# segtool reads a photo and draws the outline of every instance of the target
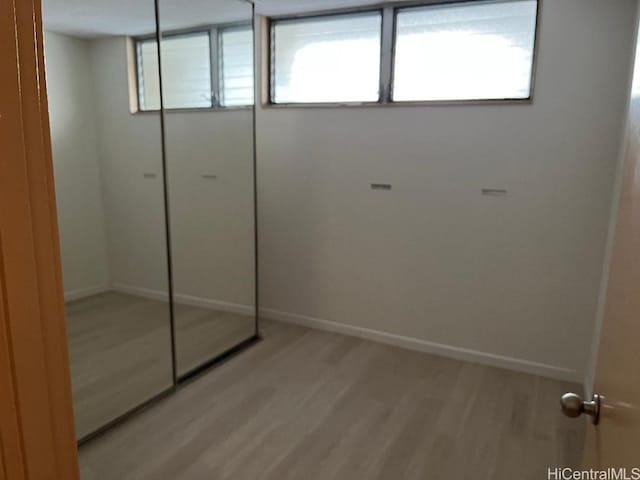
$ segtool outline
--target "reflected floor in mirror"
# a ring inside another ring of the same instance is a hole
[[[115,292],[107,292],[67,303],[67,320],[77,437],[81,438],[172,386],[170,324],[166,302]],[[175,304],[178,375],[184,374],[252,336],[254,322],[253,317],[233,313]]]
[[[549,466],[579,466],[585,425],[562,416],[558,403],[561,393],[581,387],[570,383],[433,356],[345,336],[264,320],[261,327],[263,340],[246,351],[190,382],[174,395],[80,448],[82,480],[297,479],[384,479],[529,480],[545,478]]]

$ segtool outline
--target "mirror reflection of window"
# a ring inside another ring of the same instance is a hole
[[[253,71],[253,32],[250,25],[218,26],[204,27],[193,32],[181,33],[172,32],[164,34],[161,42],[163,100],[165,109],[189,109],[248,106],[253,105],[254,90]],[[160,110],[160,88],[157,75],[158,63],[157,44],[155,38],[143,38],[136,41],[138,104],[141,111]]]
[[[225,107],[253,105],[254,99],[254,77],[253,38],[253,31],[249,26],[223,29],[220,36],[220,69],[221,79],[221,105]]]

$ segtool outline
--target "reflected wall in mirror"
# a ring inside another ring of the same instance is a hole
[[[44,0],[45,51],[54,171],[56,186],[77,436],[80,440],[171,387],[173,383],[168,274],[160,113],[143,115],[131,113],[137,109],[130,93],[135,87],[135,58],[129,36],[155,32],[154,1],[94,0],[86,4],[68,0]],[[156,58],[155,71],[152,65],[145,65],[146,83],[160,82]]]
[[[255,282],[254,107],[253,5],[244,0],[217,0],[205,2],[197,0],[158,0],[158,11],[161,39],[162,94],[170,215],[176,361],[178,375],[183,376],[256,336]],[[158,86],[139,83],[138,91],[141,103],[157,105]],[[137,40],[138,64],[144,65],[138,79],[147,77],[144,69],[146,55],[154,59],[153,48],[147,48],[148,37]]]

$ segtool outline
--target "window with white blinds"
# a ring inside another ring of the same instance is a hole
[[[380,103],[434,101],[523,100],[531,98],[538,0],[444,0],[417,6],[395,7],[388,3],[376,11],[364,13],[349,12],[303,17],[273,19],[271,25],[270,102],[276,104],[311,103]]]
[[[162,83],[163,92],[162,101],[166,109],[189,109],[245,106],[253,104],[253,32],[249,26],[233,26],[231,27],[211,27],[201,31],[185,33],[164,33],[161,43]],[[140,111],[160,110],[160,91],[158,73],[158,62],[157,43],[155,38],[137,40],[137,60],[138,106]]]
[[[277,103],[370,102],[375,102],[379,100],[381,33],[381,11],[367,13],[349,14],[276,21],[272,22],[272,89],[272,102]]]
[[[251,105],[254,101],[254,83],[253,76],[254,72],[253,61],[253,31],[248,28],[228,28],[222,30],[220,36],[220,64],[219,69],[221,73],[220,82],[220,104],[225,107]]]
[[[158,56],[157,42],[154,38],[153,40],[138,41],[136,50],[137,62],[138,106],[138,109],[142,111],[151,111],[160,109],[160,92],[159,79]]]
[[[393,95],[393,101],[505,99],[525,99],[530,97],[536,22],[537,1],[533,0],[471,2],[404,8],[398,10],[396,18],[396,38]]]
[[[211,81],[211,56],[209,32],[203,32],[183,35],[164,36],[161,41],[161,57],[163,100],[165,108],[171,109],[184,108],[205,108],[213,106],[212,99],[214,94]]]

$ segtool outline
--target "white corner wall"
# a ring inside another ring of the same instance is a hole
[[[71,299],[105,290],[109,283],[109,275],[99,163],[95,122],[95,95],[91,70],[90,50],[88,41],[50,32],[45,32],[46,67],[52,146],[64,281],[65,297]]]
[[[596,307],[634,40],[635,0],[543,0],[534,99],[532,104],[361,108],[260,108],[257,116],[261,303],[266,315],[399,344],[414,348],[557,377],[583,381],[593,334]],[[479,191],[484,187],[508,189],[507,197],[482,197]],[[372,182],[391,182],[392,191],[371,191]]]
[[[168,290],[168,279],[163,185],[161,128],[159,114],[132,116],[129,112],[126,42],[125,37],[109,37],[91,41],[92,68],[95,87],[99,148],[101,162],[112,287],[124,286],[139,289],[139,294],[152,293],[166,299]]]

